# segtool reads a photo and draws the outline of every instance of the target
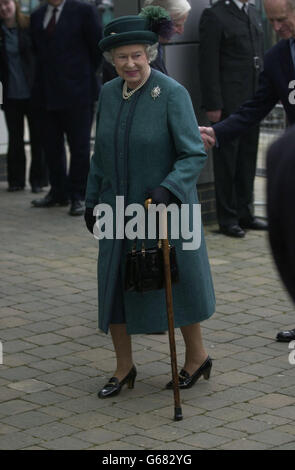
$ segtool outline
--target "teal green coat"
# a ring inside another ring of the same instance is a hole
[[[126,101],[122,99],[123,79],[117,78],[105,84],[101,92],[98,108],[95,150],[91,163],[86,192],[86,207],[93,207],[100,203],[108,203],[115,210],[115,199],[117,195],[124,195],[126,204],[137,203],[143,204],[150,190],[160,185],[166,187],[180,202],[191,205],[198,202],[196,187],[197,180],[206,160],[206,156],[190,98],[187,90],[174,80],[153,69],[147,83]],[[176,248],[180,282],[173,285],[173,297],[175,328],[203,321],[211,316],[215,309],[215,297],[203,232],[200,248],[194,251],[182,250],[182,239],[172,241]],[[108,331],[119,271],[123,284],[126,254],[133,241],[104,239],[99,241],[98,276],[99,326],[104,332]],[[148,333],[167,329],[165,294],[164,290],[143,293],[131,292],[124,292],[124,306],[128,333]],[[155,87],[160,87],[161,94],[153,99],[151,92]],[[154,240],[147,240],[146,247],[155,245]]]

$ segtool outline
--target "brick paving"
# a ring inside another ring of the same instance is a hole
[[[287,343],[277,343],[274,339],[277,331],[295,327],[294,309],[274,269],[266,234],[251,232],[241,241],[219,235],[214,226],[206,227],[208,250],[214,279],[217,301],[217,313],[203,325],[204,340],[208,351],[214,362],[210,381],[201,380],[191,389],[181,392],[184,419],[180,422],[173,422],[173,392],[163,389],[170,376],[168,335],[137,335],[133,337],[134,357],[138,370],[138,376],[134,390],[123,389],[120,395],[108,400],[98,400],[96,393],[113,371],[115,363],[111,339],[97,330],[96,256],[97,243],[85,229],[82,218],[67,216],[67,208],[36,209],[30,207],[31,192],[6,193],[6,183],[0,183],[1,232],[0,279],[0,337],[3,347],[3,363],[0,367],[0,449],[103,449],[107,450],[160,449],[295,449],[295,435],[293,423],[295,417],[295,366],[288,362],[289,351]],[[179,367],[183,363],[184,349],[181,335],[177,329],[176,335]]]

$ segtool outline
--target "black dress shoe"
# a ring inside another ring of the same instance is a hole
[[[210,378],[211,371],[212,367],[212,361],[210,357],[208,356],[204,363],[190,376],[183,368],[180,372],[179,377],[179,388],[182,389],[187,389],[192,387],[199,378],[203,375],[204,379],[207,380]],[[173,389],[173,382],[172,380],[166,385],[166,389]]]
[[[243,238],[245,235],[245,231],[237,224],[231,224],[233,225],[221,226],[220,227],[220,231],[221,233],[231,237],[239,238]]]
[[[72,200],[71,206],[69,212],[70,215],[75,216],[79,216],[84,215],[85,210],[85,206],[83,202],[79,200],[74,200],[73,202]]]
[[[280,342],[291,342],[289,341],[295,340],[295,329],[290,329],[292,330],[287,330],[279,332],[276,337],[276,340]]]
[[[70,202],[66,199],[61,199],[57,198],[50,193],[48,193],[45,197],[31,201],[31,203],[34,207],[41,208],[46,208],[56,206],[56,205],[61,206],[67,206]]]
[[[245,229],[260,230],[268,230],[268,225],[267,221],[262,220],[255,217],[255,218],[252,219],[247,221],[248,220],[240,220],[240,226]]]
[[[127,383],[129,389],[133,389],[134,388],[134,384],[137,373],[135,366],[134,365],[130,371],[120,383],[116,377],[112,377],[109,381],[98,393],[98,397],[101,398],[105,398],[117,395],[119,394],[121,390],[123,385]]]

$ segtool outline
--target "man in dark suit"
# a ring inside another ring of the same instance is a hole
[[[294,93],[295,68],[295,0],[264,0],[265,9],[267,16],[275,31],[282,39],[265,54],[264,61],[264,70],[260,73],[258,89],[253,99],[249,100],[239,107],[237,111],[233,113],[225,120],[216,124],[211,127],[199,127],[206,147],[212,146],[211,142],[215,143],[216,138],[219,146],[231,140],[244,134],[250,127],[258,124],[272,109],[278,101],[282,102],[290,124],[295,123],[295,107],[292,102]]]
[[[261,22],[255,6],[248,4],[248,0],[219,0],[210,8],[205,9],[200,19],[200,73],[202,97],[202,103],[207,113],[208,120],[214,123],[226,118],[242,104],[245,100],[253,98],[254,94],[257,89],[259,75],[263,65],[263,32]],[[221,233],[234,237],[245,237],[244,228],[259,229],[267,229],[267,223],[253,217],[253,190],[256,167],[259,127],[255,126],[243,136],[214,149],[213,154],[217,216]]]
[[[232,114],[225,120],[216,124],[211,128],[201,127],[200,130],[206,148],[209,148],[217,140],[219,145],[241,135],[245,132],[252,126],[257,124],[268,114],[279,100],[283,104],[288,120],[290,124],[295,124],[295,101],[294,97],[295,79],[295,0],[264,0],[264,5],[267,16],[275,31],[282,39],[266,53],[264,60],[264,69],[261,73],[259,79],[259,87],[253,99],[244,103],[236,112]],[[276,336],[279,341],[290,341],[295,338],[295,329],[281,332]],[[269,168],[268,177],[271,170]]]
[[[295,138],[295,126],[292,126],[287,132],[270,147],[267,156],[267,200],[269,227],[269,237],[274,259],[283,282],[294,302],[295,302],[295,213],[294,209],[295,203]],[[278,341],[290,341],[295,338],[295,329],[278,333],[277,338]]]
[[[67,205],[70,198],[71,202],[70,215],[81,215],[85,212],[83,204],[89,167],[90,149],[90,136],[94,104],[98,97],[98,86],[96,74],[101,58],[98,43],[101,38],[101,29],[98,12],[95,7],[86,2],[82,2],[75,0],[48,0],[48,4],[44,5],[32,13],[31,22],[32,33],[37,61],[37,74],[35,86],[33,90],[33,98],[36,104],[43,109],[43,133],[44,145],[49,167],[51,190],[44,198],[32,201],[33,206],[42,208],[57,205]],[[66,135],[71,154],[69,175],[67,175],[64,139]]]

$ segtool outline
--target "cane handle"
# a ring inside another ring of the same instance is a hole
[[[145,209],[148,210],[150,204],[152,204],[152,198],[147,198],[145,201],[144,206],[145,204]]]

